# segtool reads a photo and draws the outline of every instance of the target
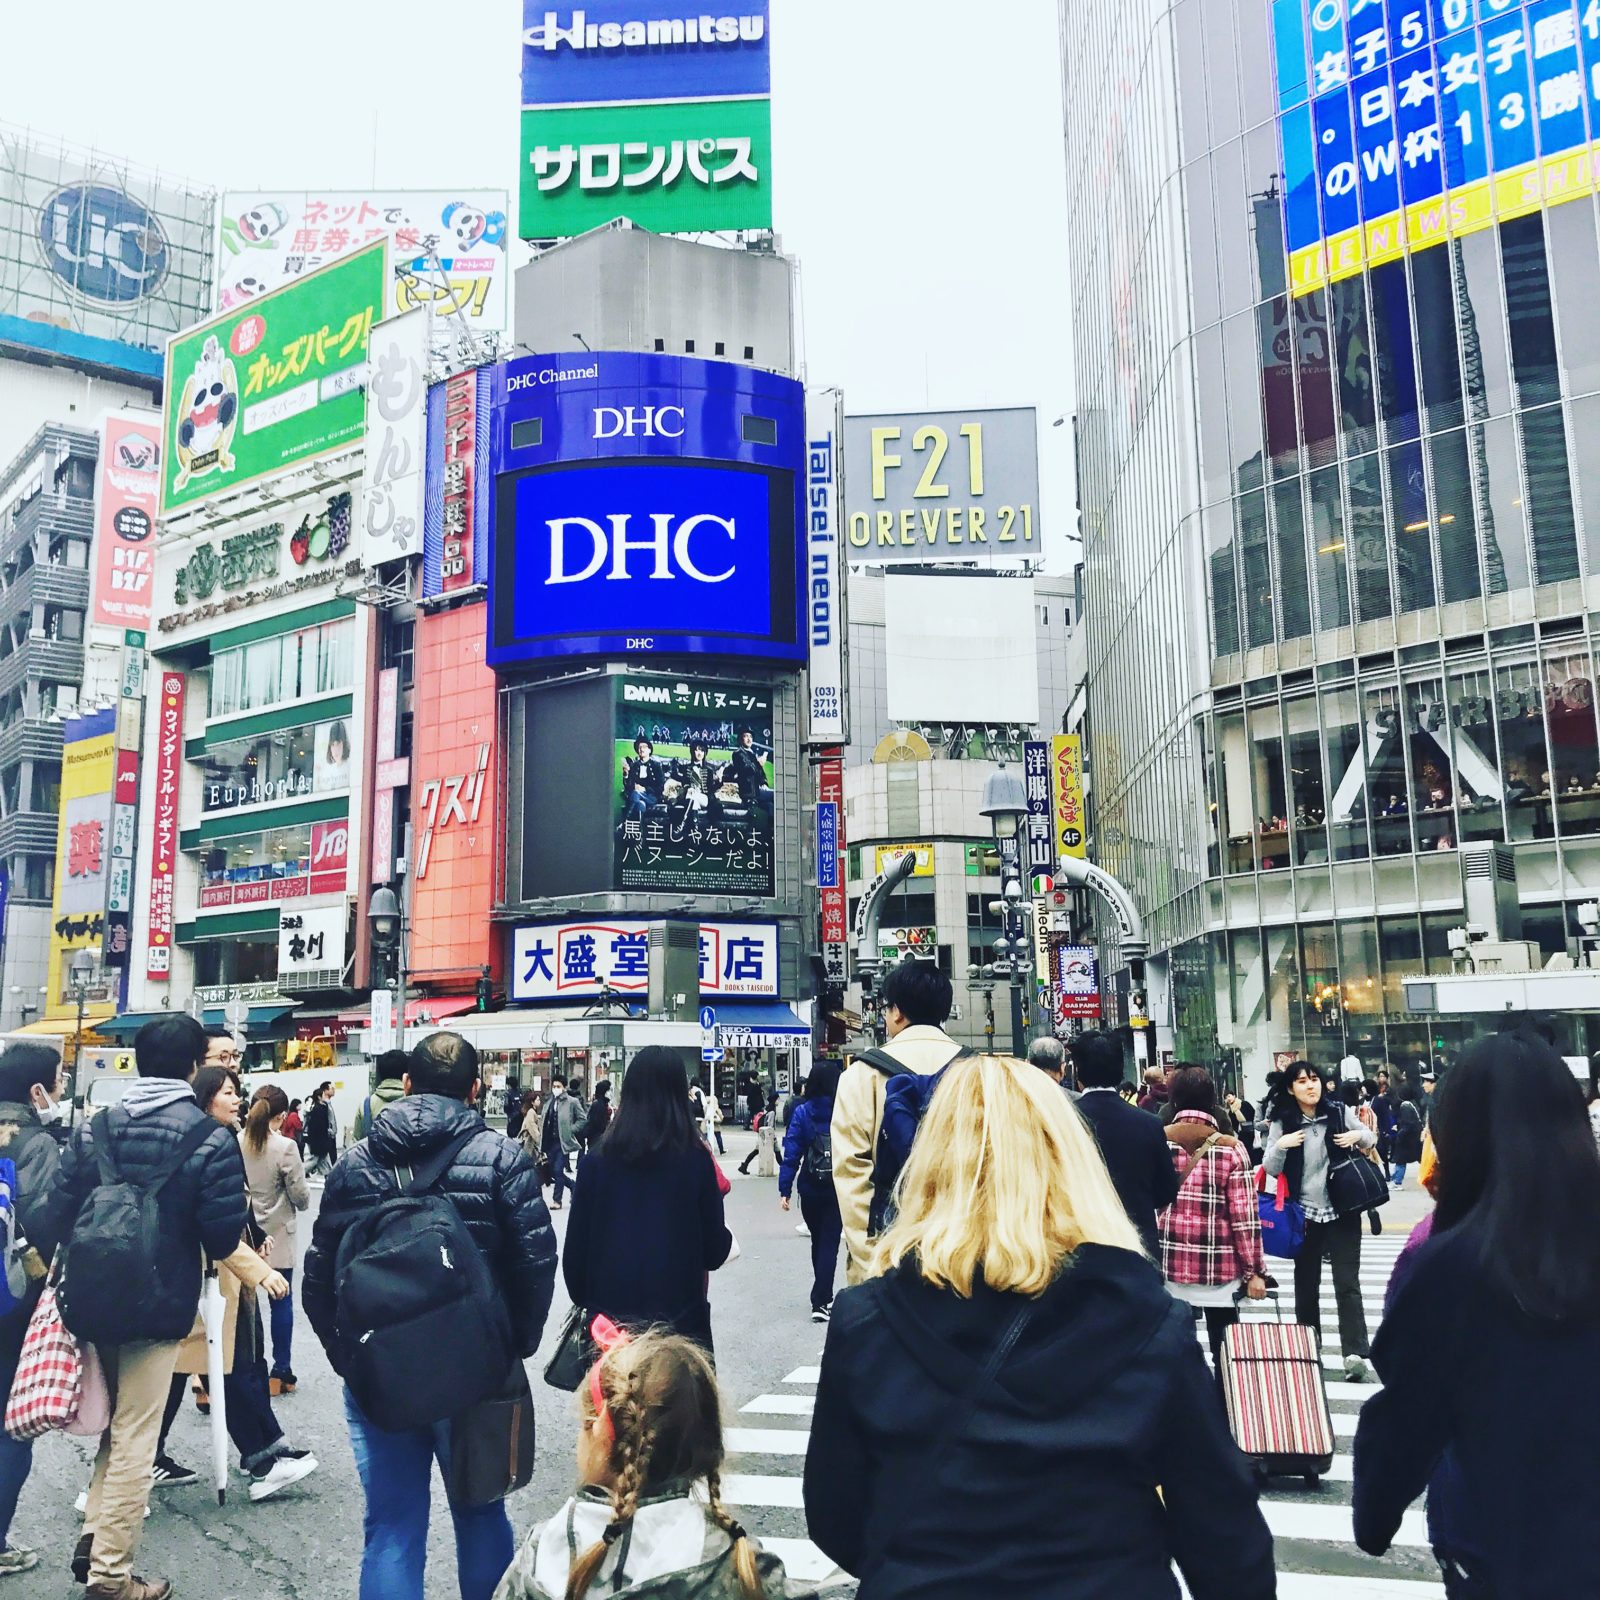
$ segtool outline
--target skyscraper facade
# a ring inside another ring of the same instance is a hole
[[[1600,893],[1600,761],[1592,665],[1600,573],[1600,258],[1590,139],[1600,132],[1600,5],[1555,0],[1065,0],[1060,8],[1078,389],[1077,445],[1085,553],[1094,855],[1141,899],[1156,952],[1150,987],[1163,1045],[1180,1058],[1236,1057],[1252,1082],[1283,1054],[1406,1060],[1454,1050],[1471,1025],[1407,1012],[1401,976],[1450,969],[1449,931],[1463,923],[1462,845],[1501,840],[1513,846],[1520,914],[1498,933],[1537,942],[1544,958],[1576,948],[1579,906]]]

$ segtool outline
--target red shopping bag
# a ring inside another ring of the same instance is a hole
[[[5,1412],[5,1430],[18,1440],[34,1439],[51,1430],[65,1428],[78,1414],[83,1392],[83,1357],[79,1342],[60,1319],[53,1284],[46,1286],[29,1323]]]

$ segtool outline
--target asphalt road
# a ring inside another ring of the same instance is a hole
[[[278,1417],[292,1443],[312,1449],[321,1465],[316,1473],[269,1502],[251,1503],[247,1480],[235,1474],[225,1507],[219,1507],[211,1483],[155,1491],[136,1571],[172,1578],[184,1600],[344,1600],[354,1595],[362,1544],[362,1500],[342,1409],[342,1392],[303,1316],[298,1316],[294,1355],[299,1391],[277,1402]],[[809,1244],[794,1231],[799,1215],[780,1212],[774,1181],[740,1180],[735,1163],[750,1143],[748,1134],[730,1133],[725,1168],[735,1181],[727,1212],[743,1254],[712,1279],[713,1325],[730,1418],[741,1404],[780,1383],[786,1372],[818,1360],[824,1330],[808,1321]],[[41,1565],[30,1573],[0,1582],[0,1600],[77,1600],[83,1592],[72,1580],[67,1565],[80,1526],[72,1504],[88,1480],[92,1454],[85,1442],[52,1433],[36,1445],[34,1466],[13,1525],[13,1539],[41,1551]],[[518,1538],[562,1505],[575,1479],[576,1399],[542,1383],[542,1369],[569,1305],[560,1277],[542,1352],[528,1365],[537,1407],[538,1449],[534,1481],[509,1502]],[[446,1503],[436,1474],[429,1542],[427,1596],[455,1597],[453,1545]],[[200,1471],[210,1459],[209,1422],[187,1403],[174,1426],[169,1448],[175,1458]],[[553,1215],[559,1237],[568,1212]]]

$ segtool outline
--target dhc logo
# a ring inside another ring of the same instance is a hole
[[[654,513],[649,516],[652,531],[641,536],[630,532],[631,514],[610,515],[606,520],[608,527],[583,516],[558,518],[548,521],[550,561],[547,581],[551,584],[582,583],[596,576],[608,563],[607,580],[626,580],[637,575],[628,562],[631,554],[647,555],[649,571],[643,574],[653,581],[667,581],[681,575],[701,584],[723,583],[735,575],[731,549],[738,533],[734,520],[704,513],[683,518],[674,529],[671,513]],[[695,536],[704,530],[701,545],[720,536],[726,542],[720,555],[706,555],[705,560],[719,559],[727,563],[718,571],[706,570],[696,564],[693,553]],[[578,530],[572,541],[581,554],[574,554],[571,561],[583,563],[576,571],[570,563],[568,539],[570,530]]]
[[[682,438],[685,431],[685,412],[682,406],[648,406],[636,409],[630,406],[625,408],[601,407],[594,409],[594,438],[598,440],[619,437],[651,437]],[[672,417],[676,417],[676,427],[669,425]]]

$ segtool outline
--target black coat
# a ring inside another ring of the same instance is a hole
[[[63,1145],[52,1130],[42,1125],[31,1105],[14,1102],[0,1102],[0,1156],[14,1161],[17,1177],[15,1212],[23,1237],[48,1263],[56,1243],[49,1233],[48,1204]],[[25,1336],[27,1324],[43,1288],[43,1278],[30,1283],[22,1308],[0,1321],[0,1378],[9,1386]]]
[[[1170,1205],[1177,1195],[1179,1184],[1168,1149],[1165,1130],[1156,1115],[1125,1104],[1115,1092],[1094,1090],[1082,1094],[1075,1105],[1093,1132],[1118,1195],[1146,1250],[1159,1261],[1155,1214]]]
[[[1593,1593],[1600,1568],[1600,1521],[1594,1514],[1594,1490],[1600,1482],[1600,1323],[1558,1330],[1533,1322],[1491,1286],[1477,1260],[1477,1243],[1456,1229],[1431,1240],[1418,1254],[1373,1343],[1373,1360],[1384,1384],[1362,1408],[1354,1449],[1353,1527],[1357,1545],[1375,1555],[1387,1549],[1406,1509],[1428,1485],[1447,1446],[1450,1473],[1434,1482],[1428,1518],[1441,1545],[1458,1529],[1485,1567],[1485,1590],[1501,1600],[1550,1600]]]
[[[333,1158],[337,1152],[337,1135],[331,1104],[326,1101],[315,1101],[306,1114],[304,1124],[306,1146],[314,1157]]]
[[[711,1348],[710,1314],[706,1294],[706,1274],[725,1263],[732,1246],[710,1151],[698,1142],[692,1149],[665,1153],[626,1163],[598,1151],[579,1161],[563,1253],[563,1274],[573,1302],[623,1325],[639,1327],[662,1322]]]
[[[219,1260],[239,1246],[248,1213],[243,1162],[236,1136],[217,1122],[211,1132],[161,1190],[157,1199],[160,1228],[155,1262],[162,1291],[155,1304],[130,1309],[127,1338],[131,1340],[183,1340],[193,1328],[201,1291],[202,1253]],[[123,1179],[138,1188],[154,1182],[196,1124],[211,1121],[191,1096],[134,1116],[118,1105],[79,1125],[61,1156],[44,1219],[46,1238],[67,1245],[80,1209],[100,1181],[95,1142],[109,1138],[109,1150]]]
[[[454,1205],[495,1277],[509,1310],[516,1347],[523,1358],[532,1355],[539,1343],[551,1303],[557,1258],[555,1238],[535,1167],[521,1146],[488,1127],[476,1109],[440,1095],[407,1095],[381,1111],[368,1137],[350,1147],[328,1176],[302,1273],[301,1302],[325,1350],[333,1346],[335,1313],[333,1276],[339,1247],[346,1232],[366,1210],[399,1189],[396,1167],[416,1168],[471,1128],[477,1130],[435,1188]]]
[[[909,1266],[838,1294],[827,1334],[805,1471],[805,1506],[810,1537],[860,1581],[860,1600],[965,1600],[990,1595],[1055,1600],[1177,1600],[1169,1563],[1176,1559],[1195,1600],[1269,1600],[1275,1591],[1272,1546],[1249,1471],[1230,1438],[1194,1333],[1191,1310],[1170,1299],[1157,1269],[1129,1250],[1084,1245],[1044,1296],[1006,1364],[955,1438],[966,1394],[1023,1302],[980,1286],[969,1299],[929,1285]]]

